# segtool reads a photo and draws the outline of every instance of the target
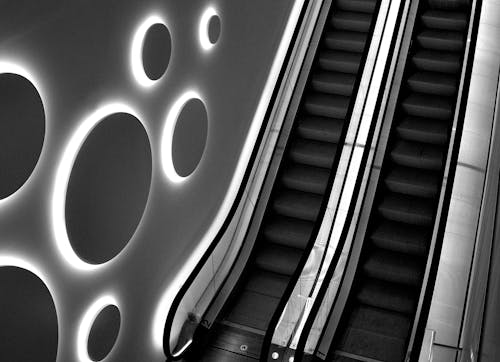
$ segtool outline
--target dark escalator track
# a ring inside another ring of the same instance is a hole
[[[286,292],[287,287],[296,281],[298,272],[304,263],[314,241],[332,185],[353,107],[378,8],[379,0],[337,0],[332,3],[329,14],[293,126],[252,254],[236,287],[211,330],[204,345],[194,345],[187,360],[220,361],[244,361],[268,357],[260,356],[262,342],[270,322]]]
[[[451,3],[444,1],[421,0],[398,102],[364,243],[349,297],[332,345],[327,360],[342,361],[357,357],[383,361],[405,361],[409,337],[414,320],[422,284],[440,194],[461,73],[463,55],[468,27],[470,9],[466,6],[451,9],[438,6]]]

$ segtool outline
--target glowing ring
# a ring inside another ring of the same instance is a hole
[[[128,113],[140,120],[140,118],[132,108],[122,103],[111,103],[98,109],[85,118],[76,129],[65,147],[57,168],[52,194],[51,211],[52,227],[56,244],[63,258],[73,267],[82,270],[88,271],[93,270],[108,263],[113,259],[101,264],[91,264],[84,261],[77,255],[71,245],[66,227],[65,206],[66,196],[68,184],[74,162],[82,145],[91,131],[103,120],[110,115],[117,113]]]
[[[172,106],[167,116],[162,135],[161,148],[161,160],[163,169],[165,174],[170,181],[176,184],[180,183],[190,176],[180,176],[176,171],[173,163],[172,150],[173,137],[178,118],[186,103],[193,99],[199,100],[203,103],[198,93],[193,90],[188,90],[177,99]]]
[[[213,7],[208,7],[204,12],[201,17],[199,27],[199,39],[201,47],[206,51],[210,50],[215,44],[210,41],[209,36],[209,25],[210,19],[214,16],[219,16]]]
[[[42,88],[39,81],[35,77],[32,72],[28,71],[24,66],[19,65],[19,63],[11,61],[0,61],[0,74],[15,74],[20,76],[24,78],[30,82],[36,90],[41,100],[45,118],[45,128],[46,130],[47,119],[46,102],[44,101]],[[15,192],[4,198],[0,200],[0,205],[10,200],[12,200],[15,195],[18,195],[23,188],[28,182],[37,166],[41,156],[43,149],[43,144],[40,153],[39,157],[35,165],[29,176],[25,181]]]
[[[156,24],[161,24],[166,26],[165,22],[160,16],[156,15],[151,15],[142,22],[137,29],[133,37],[131,49],[131,70],[134,77],[138,83],[142,86],[147,88],[152,86],[157,83],[159,79],[155,80],[150,79],[145,72],[144,67],[142,54],[143,50],[144,41],[146,34],[150,27]]]
[[[78,329],[76,343],[76,349],[78,361],[83,362],[93,362],[88,353],[88,342],[90,331],[95,320],[101,311],[108,306],[114,306],[118,308],[118,304],[115,297],[111,295],[103,295],[93,302],[89,308],[85,312],[80,322]],[[116,339],[118,339],[119,333]]]

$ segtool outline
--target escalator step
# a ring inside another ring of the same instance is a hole
[[[308,113],[314,116],[318,116],[329,117],[339,119],[344,119],[346,116],[349,104],[350,98],[345,96],[337,95],[329,95],[316,93],[312,93],[311,95],[307,96],[305,103],[305,108]]]
[[[406,315],[362,304],[358,304],[354,308],[348,322],[349,326],[358,329],[366,330],[375,333],[393,337],[400,337],[404,335],[408,332],[410,325],[410,319]]]
[[[454,51],[458,52],[462,50],[464,46],[464,41],[462,32],[447,31],[437,30],[425,30],[417,35],[417,40],[420,45],[421,46],[426,49],[442,51]]]
[[[354,32],[348,31],[336,31],[327,33],[324,39],[325,44],[328,49],[333,50],[338,50],[342,51],[362,53],[365,47],[366,40],[368,35],[365,33]]]
[[[330,173],[327,169],[298,164],[290,164],[285,170],[282,177],[282,182],[285,187],[296,190],[301,191],[319,194],[321,195],[325,192],[327,185]]]
[[[408,82],[409,88],[413,91],[428,94],[446,96],[451,96],[455,94],[457,90],[456,78],[453,76],[441,73],[431,72],[418,72],[409,77]]]
[[[294,273],[302,256],[302,250],[283,246],[272,243],[267,243],[265,246],[258,250],[255,261],[257,267],[263,270],[283,275],[290,276]]]
[[[360,65],[361,59],[361,54],[357,53],[337,51],[322,51],[319,55],[319,65],[321,69],[330,71],[334,71],[353,74],[357,73]]]
[[[317,92],[347,96],[351,96],[352,94],[356,77],[351,74],[341,73],[327,72],[323,71],[314,74],[312,78],[312,89]]]
[[[392,311],[407,314],[411,314],[414,312],[416,305],[416,294],[414,289],[396,284],[373,279],[365,278],[359,288],[356,295],[356,299],[360,302],[367,305]]]
[[[446,52],[442,51],[424,50],[420,50],[413,56],[412,60],[414,64],[419,70],[439,72],[451,74],[455,74],[459,72],[461,68],[460,55],[456,53]]]
[[[251,291],[245,290],[238,294],[237,298],[225,319],[231,322],[264,331],[266,330],[269,322],[280,300],[281,299]]]
[[[397,337],[392,337],[379,334],[364,330],[351,327],[347,327],[344,331],[337,349],[337,353],[342,352],[352,353],[354,355],[365,357],[370,361],[399,362],[404,361],[405,347],[405,340]],[[334,358],[333,361],[347,361],[352,362],[365,361],[365,359],[347,360]]]
[[[389,220],[415,225],[426,226],[431,226],[433,222],[434,200],[430,199],[424,199],[406,195],[393,193],[387,193],[378,207],[379,213],[385,218]]]
[[[322,197],[314,194],[290,190],[281,190],[273,201],[273,208],[277,213],[281,215],[313,222],[317,219],[322,200]]]
[[[448,139],[448,125],[446,121],[434,120],[425,118],[413,117],[405,117],[396,127],[399,136],[403,139],[409,141],[423,142],[428,143],[442,145],[446,144]]]
[[[371,14],[357,12],[345,11],[335,11],[331,19],[331,25],[336,29],[352,31],[363,32],[368,32],[370,27],[372,16]]]
[[[297,163],[329,169],[332,167],[336,151],[336,144],[324,142],[321,142],[303,139],[298,139],[291,145],[289,152],[289,156],[291,160]]]
[[[337,7],[343,10],[356,12],[373,13],[376,7],[376,0],[337,0]]]
[[[299,120],[297,130],[299,136],[303,138],[318,141],[336,143],[340,140],[340,138],[344,121],[339,119],[322,117],[308,116],[310,117],[301,117]]]
[[[209,346],[205,350],[197,351],[193,351],[196,355],[191,358],[182,359],[182,361],[187,362],[254,362],[259,355],[262,347],[263,335],[255,333],[225,323],[222,321],[214,324],[211,329],[213,331]],[[243,344],[247,345],[247,349],[243,352],[240,347]]]
[[[423,14],[421,18],[424,25],[429,28],[447,30],[459,31],[464,30],[467,26],[467,15],[463,12],[459,12],[436,10],[428,10]]]
[[[414,116],[433,119],[450,120],[452,116],[453,105],[449,97],[439,97],[417,93],[413,93],[406,98],[402,103],[403,107],[407,114]]]
[[[274,243],[292,247],[299,249],[305,249],[311,235],[314,223],[293,218],[276,216],[265,224],[263,232],[266,239]]]
[[[281,298],[287,286],[289,281],[289,277],[283,275],[260,269],[256,269],[250,274],[246,283],[245,288],[248,291],[258,293],[272,297],[277,298]]]
[[[346,331],[342,337],[338,349],[345,352],[349,352],[367,357],[385,361],[401,361],[404,354],[405,340],[404,336],[408,333],[410,326],[410,322],[409,318],[402,314],[388,311],[364,305],[358,305],[352,310]]]
[[[390,191],[398,193],[403,193],[408,195],[428,198],[430,197],[434,197],[438,194],[439,188],[439,176],[437,173],[425,171],[418,169],[402,167],[393,167],[388,173],[384,180],[386,186]]]
[[[427,251],[427,246],[430,241],[430,232],[428,228],[426,228],[384,220],[378,223],[371,235],[371,240],[377,247],[385,249],[417,256],[425,256]]]
[[[398,165],[428,170],[441,170],[444,163],[444,156],[442,147],[430,144],[417,142],[401,141],[397,141],[391,152],[391,159]]]
[[[421,282],[423,273],[421,267],[422,263],[417,257],[395,252],[380,249],[372,251],[363,265],[363,270],[365,275],[372,278],[389,282],[408,285],[411,286],[418,286]]]

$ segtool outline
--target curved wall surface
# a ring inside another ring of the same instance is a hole
[[[228,190],[233,182],[253,125],[258,130],[266,103],[276,73],[270,72],[285,37],[285,28],[296,3],[288,0],[214,0],[210,1],[142,0],[121,1],[111,0],[18,0],[3,2],[0,11],[0,74],[17,74],[32,83],[43,104],[43,120],[29,119],[26,124],[35,124],[41,131],[26,128],[26,138],[16,130],[17,144],[33,141],[30,131],[41,133],[34,144],[26,144],[37,160],[14,151],[0,167],[0,177],[24,170],[10,190],[1,190],[6,196],[0,200],[0,260],[4,266],[15,260],[29,270],[39,270],[53,300],[57,317],[57,361],[90,361],[99,349],[98,358],[107,361],[163,361],[164,357],[152,331],[157,306],[165,291],[175,289],[173,282],[188,260],[197,258],[194,254],[228,197]],[[118,330],[99,332],[113,339],[87,349],[87,342],[100,327],[93,325],[102,310],[112,310],[119,312]],[[0,122],[4,125],[21,117],[13,111],[10,102],[0,99]],[[182,98],[190,95],[197,109],[183,110]],[[204,106],[207,118],[199,121],[188,118],[202,113]],[[2,284],[0,294],[9,289],[9,285]],[[129,114],[112,120],[114,114]],[[203,15],[216,13],[218,19]],[[127,117],[137,123],[128,124]]]

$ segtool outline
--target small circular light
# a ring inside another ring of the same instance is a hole
[[[132,39],[131,54],[131,70],[137,82],[144,87],[150,87],[154,85],[165,71],[170,58],[171,46],[171,41],[170,34],[162,18],[157,15],[151,15],[144,20],[138,27]],[[158,39],[163,40],[158,49],[155,49],[155,45],[158,45]],[[161,53],[161,57],[155,57],[157,51]],[[144,63],[145,54],[147,57],[147,64]],[[160,60],[160,64],[157,64],[158,60]],[[146,64],[148,69],[144,68]]]
[[[161,144],[161,156],[163,169],[168,179],[174,183],[180,183],[186,179],[196,168],[202,157],[206,142],[208,117],[205,106],[198,93],[191,90],[182,94],[173,104],[167,116],[163,132]],[[183,119],[178,128],[177,124],[180,119]]]
[[[93,302],[84,314],[80,322],[77,335],[76,346],[76,350],[78,361],[83,362],[91,362],[93,361],[89,355],[88,347],[88,343],[91,329],[95,321],[98,316],[106,307],[111,306],[117,306],[117,302],[114,296],[110,295],[103,295]]]
[[[217,42],[220,36],[221,32],[221,21],[219,16],[216,11],[213,7],[208,7],[204,12],[201,17],[199,28],[199,38],[202,49],[206,51],[210,50]]]
[[[279,353],[277,352],[273,352],[271,356],[273,360],[277,360],[279,357]]]

